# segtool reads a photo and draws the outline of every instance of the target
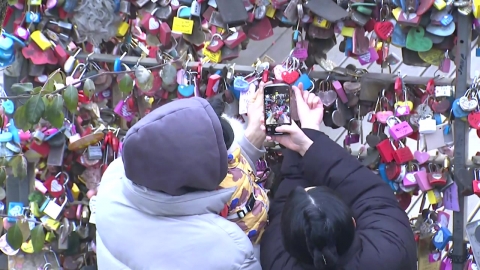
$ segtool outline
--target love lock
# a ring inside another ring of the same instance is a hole
[[[470,112],[475,110],[478,106],[478,100],[475,98],[469,99],[468,97],[464,96],[465,97],[461,97],[458,101],[461,108],[463,110],[467,112]]]
[[[245,77],[237,76],[239,77],[235,77],[233,85],[234,86],[234,90],[240,92],[247,92],[249,87],[249,83],[243,78]]]
[[[145,68],[146,67],[139,65],[135,70],[135,75],[136,79],[139,84],[143,84],[147,83],[150,78],[151,72]]]

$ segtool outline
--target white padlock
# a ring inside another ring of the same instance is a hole
[[[145,68],[146,67],[139,65],[135,70],[135,75],[136,79],[139,84],[144,84],[148,82],[150,78],[151,72]]]
[[[194,16],[199,17],[201,13],[201,5],[195,0],[193,0],[193,1],[191,5],[191,16]]]
[[[448,97],[452,96],[453,90],[453,86],[435,86],[435,97]]]
[[[436,121],[431,116],[427,116],[427,117],[422,118],[418,121],[419,131],[420,134],[431,134],[436,132]]]

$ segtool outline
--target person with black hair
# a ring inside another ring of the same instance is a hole
[[[416,245],[407,215],[400,207],[390,188],[379,177],[364,166],[355,158],[319,130],[323,115],[323,106],[318,97],[302,89],[301,85],[294,88],[298,115],[302,129],[294,122],[290,125],[277,126],[277,131],[285,134],[268,138],[278,142],[285,147],[282,171],[284,178],[279,185],[271,202],[269,214],[270,223],[267,227],[261,242],[261,264],[263,270],[300,270],[304,269],[339,270],[416,270]]]

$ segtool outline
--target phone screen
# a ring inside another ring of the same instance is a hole
[[[275,128],[281,125],[291,125],[290,101],[290,97],[291,87],[286,84],[273,84],[265,86],[264,91],[264,104],[265,122],[266,130],[267,134],[276,135],[280,135],[283,133],[276,132]]]

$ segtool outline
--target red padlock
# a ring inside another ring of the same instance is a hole
[[[402,96],[403,90],[403,81],[401,77],[400,78],[400,74],[395,80],[394,88],[395,92],[398,96]]]
[[[221,76],[217,74],[213,74],[211,75],[210,75],[207,82],[206,93],[205,92],[206,97],[210,97],[215,95],[218,91],[218,86],[221,79]]]
[[[153,35],[157,35],[159,33],[160,29],[160,23],[158,19],[154,16],[153,15],[158,9],[159,8],[155,8],[152,12],[144,12],[142,15],[142,20],[141,18],[140,24],[145,31]]]
[[[427,174],[427,178],[429,182],[432,187],[442,187],[446,185],[447,184],[447,180],[444,169],[443,169],[438,166],[434,164],[431,163],[428,165],[429,173]],[[449,162],[447,157],[446,159],[445,157],[446,162]]]
[[[393,155],[395,151],[390,140],[388,139],[384,139],[386,140],[381,141],[376,147],[378,151],[382,161],[383,162],[387,163],[392,162],[394,158]]]
[[[58,198],[64,194],[65,190],[64,186],[66,181],[68,181],[68,177],[65,177],[66,173],[62,172],[60,172],[54,176],[50,176],[43,184],[47,188],[48,192],[52,197],[57,198]]]
[[[135,98],[133,96],[129,96],[126,101],[127,105],[128,111],[133,112],[133,113],[138,112],[138,108],[136,102],[135,103]]]
[[[388,179],[392,181],[394,181],[400,176],[402,169],[401,165],[398,164],[394,162],[391,162],[386,164],[386,174]]]
[[[58,61],[59,64],[63,66],[66,61],[70,55],[66,53],[66,52],[62,45],[56,44],[54,44],[53,48],[55,56],[57,57]]]
[[[221,49],[224,45],[224,42],[222,36],[219,34],[215,34],[213,35],[212,36],[210,42],[207,47],[206,49],[210,51],[215,53],[221,50]]]
[[[399,141],[399,145],[393,154],[393,157],[396,163],[400,164],[404,164],[409,162],[413,160],[415,158],[414,157],[410,149],[411,148],[405,147],[401,141]]]
[[[224,40],[225,46],[226,46],[231,49],[233,49],[239,45],[247,38],[246,34],[242,31],[237,31],[229,36],[225,39]]]
[[[164,22],[162,22],[160,26],[159,36],[159,40],[163,46],[164,45],[166,47],[170,47],[172,42],[171,41],[171,36],[172,32],[170,27],[168,23]]]

